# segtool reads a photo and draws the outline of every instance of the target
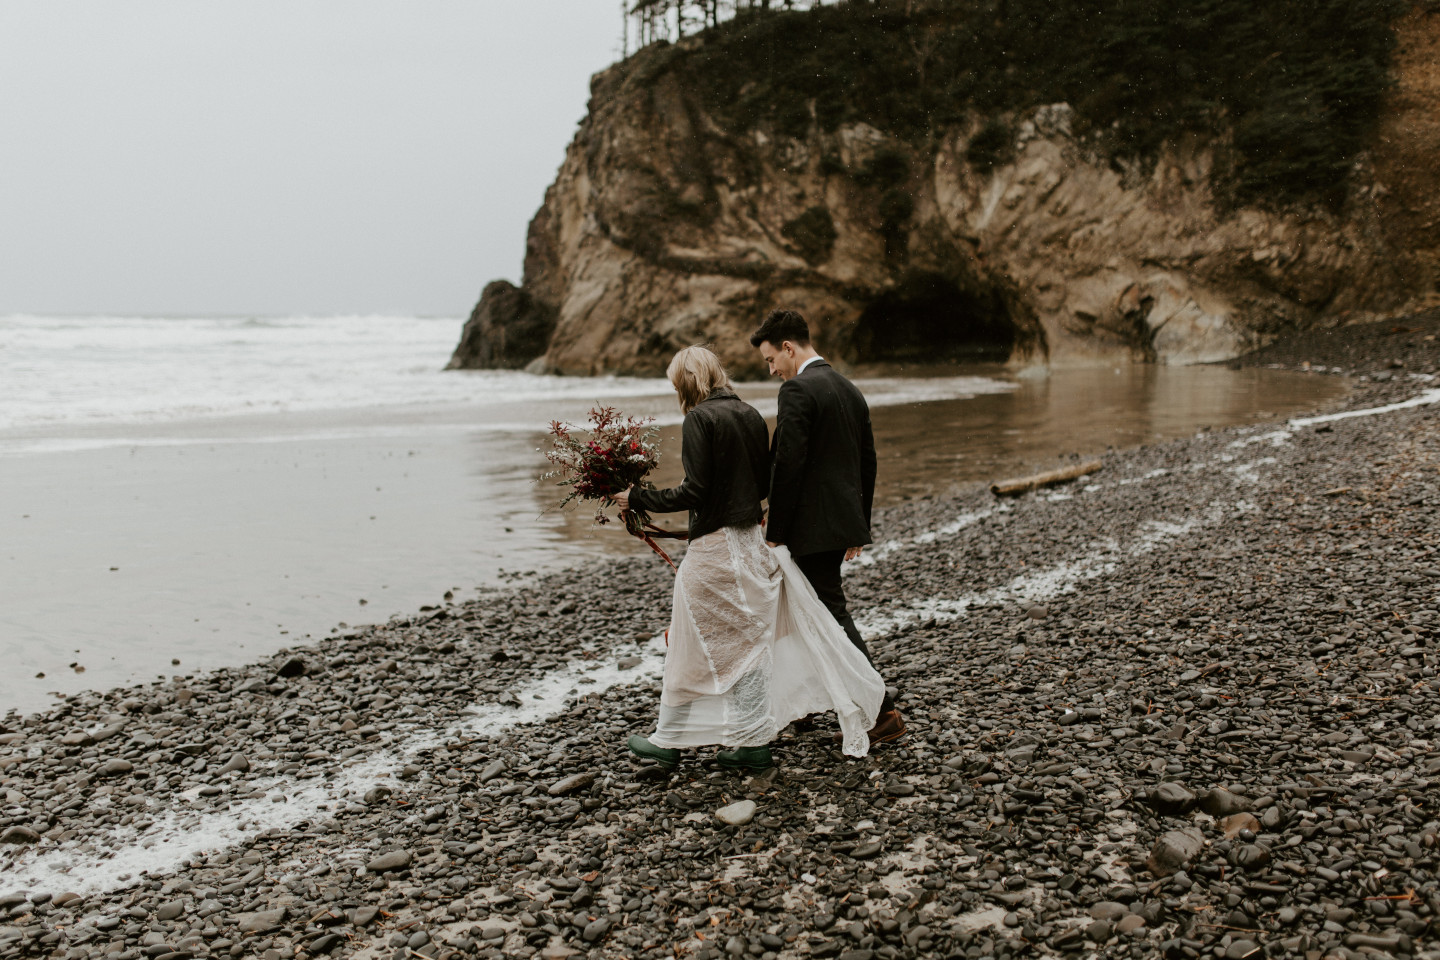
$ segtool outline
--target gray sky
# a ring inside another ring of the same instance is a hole
[[[0,313],[173,314],[232,313],[423,313],[457,315],[468,311],[484,283],[501,276],[518,282],[526,229],[586,108],[589,76],[617,58],[620,32],[619,2],[606,0],[0,0]]]

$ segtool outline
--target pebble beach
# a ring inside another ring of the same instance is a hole
[[[775,770],[755,778],[718,770],[711,754],[690,752],[672,776],[623,752],[625,736],[653,729],[672,574],[648,552],[512,582],[236,667],[102,693],[74,694],[47,711],[0,720],[0,957],[391,957],[841,958],[1071,956],[1075,957],[1440,957],[1440,684],[1434,644],[1440,634],[1440,311],[1291,339],[1238,362],[1354,378],[1348,397],[1304,417],[1220,430],[1106,455],[1103,470],[1070,484],[1000,501],[980,485],[891,507],[876,516],[875,544],[846,574],[853,612],[910,726],[910,738],[855,761],[832,747],[828,722],[781,736]]]

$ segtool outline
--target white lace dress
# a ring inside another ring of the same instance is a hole
[[[883,680],[850,641],[793,561],[786,547],[769,548],[759,525],[749,528],[726,527],[691,542],[676,578],[658,726],[650,741],[658,747],[677,748],[718,744],[733,747],[768,744],[787,723],[812,713],[835,711],[843,736],[843,753],[863,757],[869,750],[868,732],[877,717],[884,694]]]

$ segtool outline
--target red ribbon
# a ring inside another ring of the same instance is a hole
[[[635,535],[642,539],[648,546],[671,566],[672,570],[677,570],[675,563],[661,547],[656,543],[654,539],[649,533],[642,530]]]
[[[640,520],[633,511],[625,511],[623,515],[624,523],[627,531],[641,540],[670,565],[673,570],[677,570],[675,563],[663,549],[656,543],[655,536],[671,539],[688,540],[688,535],[665,530],[651,523]]]

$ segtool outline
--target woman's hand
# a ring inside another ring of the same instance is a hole
[[[632,487],[615,495],[613,499],[615,503],[622,513],[630,510],[630,494]]]
[[[858,546],[856,547],[847,548],[844,558],[845,561],[851,561],[860,557],[863,551],[863,547]]]

